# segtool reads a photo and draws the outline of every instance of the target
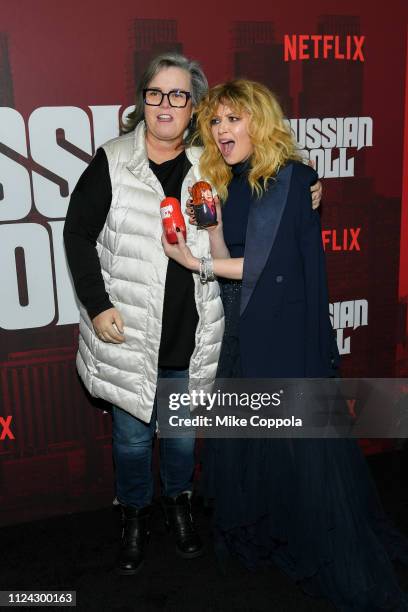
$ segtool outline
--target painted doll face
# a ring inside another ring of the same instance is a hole
[[[220,104],[214,116],[211,120],[211,129],[213,137],[226,163],[230,165],[236,164],[249,158],[253,151],[253,145],[249,133],[249,125],[250,117],[248,113],[244,111],[238,111],[231,109],[228,105]]]
[[[213,197],[212,193],[210,189],[206,189],[201,191],[204,200],[208,203],[212,203],[213,201]]]

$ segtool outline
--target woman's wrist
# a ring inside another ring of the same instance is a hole
[[[214,225],[206,228],[209,236],[211,240],[211,237],[215,237],[223,234],[223,227],[222,222],[218,222],[217,225]]]
[[[209,241],[210,251],[212,256],[218,258],[229,258],[230,254],[225,242],[222,228],[222,224],[219,231],[214,231],[209,234]]]
[[[200,270],[200,259],[196,258],[197,257],[192,257],[191,261],[189,265],[189,269],[193,272],[199,272]]]
[[[210,281],[214,281],[215,279],[214,271],[213,266],[213,260],[211,256],[209,257],[204,257],[200,258],[199,263],[199,277],[202,284],[205,284]]]
[[[213,228],[207,228],[208,237],[209,237],[210,246],[212,247],[216,247],[219,245],[223,245],[224,243],[224,238],[222,224],[218,225]]]

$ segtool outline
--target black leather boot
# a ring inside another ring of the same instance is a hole
[[[137,573],[144,563],[145,557],[146,544],[150,534],[149,525],[151,510],[151,506],[147,506],[143,508],[139,509],[133,507],[121,506],[122,516],[122,525],[123,523],[121,548],[116,571],[122,575],[131,575]]]
[[[191,511],[190,494],[186,492],[179,495],[175,498],[167,497],[162,497],[162,504],[165,516],[166,526],[175,536],[176,542],[176,553],[183,558],[190,559],[201,556],[203,552],[203,545],[201,539],[196,530],[193,521]]]

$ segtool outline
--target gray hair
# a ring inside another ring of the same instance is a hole
[[[208,81],[199,63],[195,60],[191,60],[180,54],[175,52],[168,52],[157,56],[152,59],[141,77],[137,85],[135,107],[134,111],[128,114],[125,123],[122,124],[121,129],[122,133],[131,132],[144,117],[144,108],[143,89],[147,88],[149,84],[159,71],[164,68],[175,67],[184,70],[190,74],[191,78],[191,97],[193,108],[198,105],[208,92]],[[189,141],[193,130],[189,128],[189,134],[184,141]]]

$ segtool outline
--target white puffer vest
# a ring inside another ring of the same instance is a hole
[[[113,139],[103,146],[107,156],[112,186],[112,202],[104,227],[97,240],[97,248],[106,289],[112,303],[120,312],[124,322],[125,343],[113,344],[100,341],[96,335],[85,309],[81,306],[79,349],[77,359],[78,372],[91,395],[107,400],[146,422],[150,422],[157,385],[158,357],[161,335],[164,292],[168,261],[161,243],[162,227],[160,213],[160,202],[165,196],[161,185],[149,167],[145,145],[145,124],[140,122],[133,133]],[[215,376],[224,328],[223,310],[217,281],[202,285],[197,274],[194,274],[196,304],[199,317],[195,348],[190,361],[189,372],[191,383],[200,380],[211,386]],[[196,257],[209,255],[208,233],[189,225],[186,215],[187,243]],[[185,150],[192,165],[183,182],[181,193],[182,209],[189,196],[188,186],[201,179],[198,166],[201,149],[194,147]]]

